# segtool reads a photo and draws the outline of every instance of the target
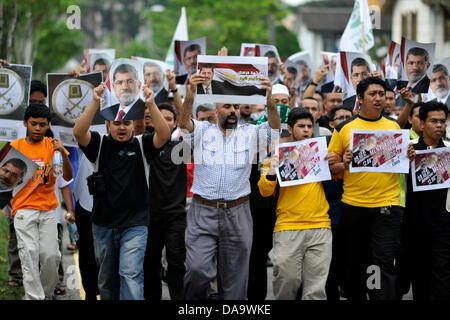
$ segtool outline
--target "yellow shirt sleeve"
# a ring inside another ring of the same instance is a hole
[[[270,165],[270,158],[266,158],[264,161],[263,168],[262,166],[260,179],[258,182],[258,186],[260,193],[263,197],[267,197],[271,196],[275,193],[277,182],[277,178],[273,181],[268,180],[266,176],[268,172]]]

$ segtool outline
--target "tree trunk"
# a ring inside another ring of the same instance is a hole
[[[13,41],[15,36],[17,17],[17,7],[16,0],[12,0],[12,15],[10,25],[10,29],[8,30],[8,34],[6,46],[7,51],[6,52],[6,57],[9,62],[12,62],[9,60],[11,60],[13,52]]]

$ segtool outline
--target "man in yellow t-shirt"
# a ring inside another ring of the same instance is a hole
[[[12,214],[17,237],[19,252],[23,275],[23,283],[26,300],[43,300],[52,298],[54,289],[58,281],[58,273],[57,268],[60,258],[58,246],[56,218],[55,210],[59,204],[54,191],[56,177],[53,173],[53,155],[56,150],[61,152],[63,163],[63,176],[65,180],[72,180],[72,168],[66,151],[60,140],[44,137],[50,122],[50,112],[48,107],[43,104],[36,103],[30,105],[25,112],[24,125],[27,129],[27,137],[13,141],[11,145],[37,164],[39,168],[25,186],[14,196],[12,204]]]
[[[377,77],[370,77],[361,81],[357,87],[357,97],[361,106],[360,113],[337,126],[331,139],[328,150],[342,156],[351,155],[345,158],[343,165],[331,170],[333,174],[343,176],[342,217],[340,222],[343,236],[342,246],[344,278],[344,289],[348,300],[366,300],[368,292],[371,299],[378,299],[387,300],[396,298],[395,290],[396,274],[394,267],[394,256],[400,248],[400,234],[403,212],[400,201],[399,173],[360,172],[350,173],[348,168],[349,164],[353,159],[352,152],[349,148],[351,129],[383,130],[400,129],[398,123],[394,120],[381,115],[385,102],[386,83]]]
[[[330,220],[328,213],[329,206],[326,199],[322,183],[318,182],[280,188],[277,192],[277,184],[276,169],[279,165],[278,155],[273,155],[270,160],[265,162],[258,185],[260,192],[263,197],[275,196],[279,192],[276,211],[277,218],[273,238],[273,248],[270,253],[270,257],[273,264],[273,289],[275,298],[281,300],[295,300],[299,289],[303,283],[302,300],[326,300],[325,287],[331,260],[332,237]],[[310,112],[303,108],[293,108],[288,117],[288,130],[290,134],[287,143],[311,138],[313,133],[313,118]]]

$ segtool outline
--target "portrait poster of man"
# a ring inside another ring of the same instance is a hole
[[[326,85],[331,86],[331,89],[333,89],[334,85],[334,79],[336,71],[337,59],[338,54],[334,52],[320,52],[320,65],[323,66],[328,66],[326,67],[327,72],[328,72],[324,78],[322,88],[323,89]],[[330,92],[333,90],[326,90],[322,90],[322,92]]]
[[[361,80],[370,76],[374,71],[374,66],[370,56],[357,52],[344,52],[340,51],[338,56],[336,68],[336,72],[334,81],[334,85],[338,87],[345,92],[345,99],[356,95],[356,86]]]
[[[73,77],[67,74],[55,73],[47,74],[47,96],[52,117],[51,121],[53,134],[62,141],[64,145],[73,146],[79,146],[73,135],[73,128],[82,113],[93,99],[93,89],[99,85],[102,81],[102,72],[92,72],[94,73],[83,74],[78,77]],[[92,129],[101,132],[105,132],[105,121],[98,111],[92,123]]]
[[[328,162],[325,158],[327,154],[327,146],[325,137],[321,137],[287,143],[283,143],[277,146],[276,152],[279,157],[279,166],[277,170],[277,177],[281,187],[297,185],[328,180],[331,180],[331,174],[329,169]]]
[[[206,56],[202,55],[198,57],[198,73],[202,74],[206,80],[197,86],[196,103],[233,103],[266,104],[266,90],[261,88],[261,78],[267,77],[268,69],[267,58],[263,57],[218,56]]]
[[[440,189],[450,188],[450,147],[444,147],[446,148],[441,148],[425,150],[417,150],[415,158],[411,165],[411,173],[413,176],[412,183],[413,181],[413,192]]]
[[[38,167],[35,163],[16,149],[11,146],[8,142],[0,151],[0,209],[2,209],[12,198],[33,176]]]
[[[282,62],[279,55],[277,48],[273,45],[262,44],[246,43],[241,43],[241,49],[240,56],[259,57],[267,57],[268,61],[268,76],[272,84],[282,83],[281,78],[280,66]]]
[[[142,90],[144,82],[142,66],[138,61],[125,58],[121,58],[115,60],[111,66],[109,76],[111,84],[111,94],[105,105],[100,112],[101,116],[106,120],[136,120],[144,118],[145,106],[142,96]]]
[[[144,84],[148,83],[150,87],[153,91],[155,95],[155,103],[167,102],[168,94],[168,82],[166,76],[166,70],[170,70],[172,69],[169,65],[162,61],[158,60],[140,57],[131,57],[131,59],[138,61],[141,65],[143,72],[144,80]]]
[[[86,62],[85,67],[85,71],[88,73],[98,71],[103,71],[98,69],[102,66],[106,66],[108,70],[115,59],[115,53],[116,55],[115,49],[100,49],[91,48],[87,49],[84,49],[84,57],[83,57]],[[106,81],[106,77],[105,78]]]
[[[400,49],[400,45],[397,43],[391,40],[386,57],[385,70],[385,78],[388,79],[398,80],[400,78],[402,65],[401,64]]]
[[[445,58],[443,59],[436,60],[432,68],[432,75],[430,79],[430,85],[428,93],[422,95],[425,101],[429,101],[436,100],[445,104],[446,104],[450,111],[450,79],[449,75],[450,67],[450,58]],[[449,130],[449,124],[447,124],[447,130]]]
[[[301,69],[301,73],[298,75],[297,80],[300,84],[301,83],[311,78],[313,72],[315,72],[315,69],[311,59],[311,57],[308,51],[303,51],[296,53],[288,57],[288,60],[292,61],[297,64],[300,65]]]
[[[197,70],[197,60],[199,55],[206,55],[206,38],[202,37],[194,40],[189,40],[185,41],[177,40],[174,43],[175,57],[174,61],[174,65],[175,73],[177,74],[176,81],[179,84],[185,84],[187,81],[190,75],[194,74]]]
[[[401,76],[397,84],[398,89],[406,88],[415,93],[424,93],[428,92],[434,60],[435,52],[435,43],[419,43],[402,37],[402,40],[400,46],[400,53],[402,69]]]
[[[284,62],[285,67],[287,72],[284,77],[284,82],[288,84],[290,86],[295,85],[296,89],[299,85],[297,81],[298,76],[301,74],[302,68],[300,64],[294,62],[287,58]]]
[[[23,120],[26,109],[29,103],[29,99],[32,73],[32,66],[28,65],[11,64],[10,66],[6,67],[0,65],[0,141],[11,141],[16,139],[20,136],[25,136],[26,132],[23,126]]]
[[[353,153],[353,159],[348,170],[351,172],[385,172],[408,173],[409,169],[409,161],[407,157],[407,149],[409,141],[409,130],[363,130],[351,129],[350,148]]]

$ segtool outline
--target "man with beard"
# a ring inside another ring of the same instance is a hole
[[[240,112],[238,104],[217,104],[215,111],[218,121],[216,125],[205,121],[200,122],[191,118],[192,107],[198,83],[205,81],[201,74],[195,74],[190,77],[179,123],[180,127],[191,133],[191,146],[194,151],[195,167],[193,185],[191,191],[194,195],[187,217],[187,226],[185,235],[187,272],[185,278],[185,291],[187,300],[207,298],[210,283],[217,275],[219,300],[237,300],[246,299],[249,267],[250,252],[252,244],[252,221],[249,203],[250,185],[249,178],[253,162],[258,150],[265,150],[268,142],[277,138],[280,125],[280,120],[276,106],[271,96],[272,85],[268,78],[263,78],[261,83],[267,97],[268,121],[258,126],[249,124],[237,125]],[[217,254],[217,267],[213,260]]]
[[[448,109],[450,110],[450,100],[449,95],[450,97],[449,82],[449,77],[447,68],[441,64],[434,65],[430,82],[430,87],[433,92],[436,96],[436,101],[446,104]]]
[[[430,80],[427,76],[427,71],[430,65],[429,58],[429,53],[425,49],[418,47],[413,47],[407,52],[406,61],[406,73],[409,81],[398,81],[397,85],[397,89],[400,90],[406,88],[415,93],[424,93],[429,91]]]
[[[16,158],[12,158],[5,162],[0,169],[0,208],[2,208],[11,200],[12,196],[12,190],[18,185],[22,183],[22,180],[26,173],[27,169],[26,164],[20,159]]]
[[[100,113],[106,120],[115,121],[137,120],[144,118],[145,106],[144,102],[139,97],[139,91],[141,87],[140,81],[138,80],[137,71],[131,64],[121,64],[114,70],[113,79],[113,89],[120,103],[104,109]]]
[[[143,73],[144,71],[144,83],[149,86],[152,91],[154,92],[155,96],[155,102],[158,106],[159,103],[168,102],[168,92],[163,86],[164,75],[162,70],[160,66],[152,62],[148,61],[144,63]]]
[[[299,86],[298,90],[299,96],[302,99],[305,92],[311,81],[311,69],[310,69],[305,61],[301,60],[299,63],[301,70],[300,74],[299,74],[297,79]]]
[[[279,63],[276,55],[274,51],[267,51],[264,56],[269,58],[268,59],[268,75],[270,80],[272,84],[282,84],[284,83],[280,80],[279,73]]]
[[[183,57],[183,61],[184,67],[186,71],[186,74],[180,75],[176,77],[176,79],[177,83],[181,84],[185,84],[188,79],[190,75],[196,73],[197,69],[197,56],[202,53],[201,52],[201,48],[199,44],[193,44],[189,45],[184,51]]]

